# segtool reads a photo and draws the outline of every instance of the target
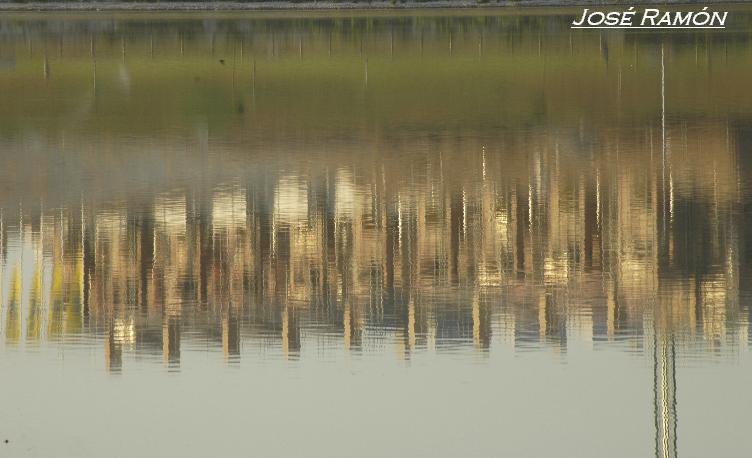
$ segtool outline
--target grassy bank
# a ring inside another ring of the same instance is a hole
[[[167,24],[154,17],[114,22],[80,20],[58,24],[50,14],[48,22],[5,22],[8,38],[0,47],[6,68],[0,77],[0,137],[21,135],[22,130],[71,135],[71,124],[84,131],[150,136],[176,125],[206,124],[213,132],[241,129],[298,134],[365,130],[447,132],[470,126],[490,135],[502,129],[525,129],[546,126],[576,129],[586,125],[650,124],[661,115],[661,42],[665,53],[666,109],[670,119],[714,118],[748,112],[752,102],[747,76],[752,72],[752,56],[746,34],[608,34],[567,31],[565,21],[546,17],[390,18],[205,21],[186,15]]]

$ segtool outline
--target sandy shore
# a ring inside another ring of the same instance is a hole
[[[0,1],[0,11],[253,11],[276,10],[338,10],[361,9],[436,9],[459,8],[495,8],[536,6],[567,7],[591,5],[627,5],[617,0],[578,0],[572,3],[565,3],[561,0],[489,0],[437,0],[426,2],[409,1],[335,2],[330,1],[306,2],[273,1],[265,2],[238,2],[228,1],[206,2],[50,2],[7,3]],[[714,3],[736,3],[722,0],[705,0],[701,3],[684,0],[637,0],[629,5],[663,4],[690,4],[698,6]]]

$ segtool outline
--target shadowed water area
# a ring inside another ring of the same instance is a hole
[[[750,310],[752,261],[752,8],[731,9],[727,29],[710,31],[569,31],[575,11],[226,14],[2,14],[0,25],[0,405],[0,456],[211,456],[241,452],[253,456],[746,456],[752,380]]]

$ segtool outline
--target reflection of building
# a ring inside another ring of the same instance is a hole
[[[154,353],[175,369],[180,363],[181,340],[203,339],[222,349],[228,360],[240,359],[244,342],[297,358],[311,339],[333,339],[349,351],[361,351],[371,339],[391,339],[401,358],[425,348],[443,349],[463,344],[487,352],[498,341],[509,341],[516,347],[552,347],[565,352],[568,340],[581,336],[596,343],[624,341],[641,346],[647,319],[661,330],[673,330],[677,346],[685,339],[698,339],[711,348],[747,339],[741,330],[739,228],[734,209],[740,200],[734,154],[723,133],[703,132],[703,156],[690,134],[670,151],[678,160],[659,161],[648,134],[641,140],[606,137],[598,140],[602,152],[589,158],[590,168],[580,166],[584,147],[563,134],[500,141],[499,149],[460,147],[461,153],[407,159],[409,167],[342,166],[343,160],[277,176],[273,170],[262,180],[238,178],[205,188],[197,186],[157,194],[148,202],[124,199],[103,204],[84,203],[62,211],[23,210],[2,213],[2,338],[10,344],[60,340],[69,336],[95,335],[102,338],[108,368],[119,371],[129,350]],[[712,173],[704,158],[712,155]]]

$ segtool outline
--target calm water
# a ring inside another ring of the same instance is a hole
[[[310,15],[3,14],[0,21],[0,437],[0,456],[312,456],[746,456],[749,451],[752,286],[752,8],[730,13],[731,28],[720,31],[662,33],[569,31],[567,11]]]

